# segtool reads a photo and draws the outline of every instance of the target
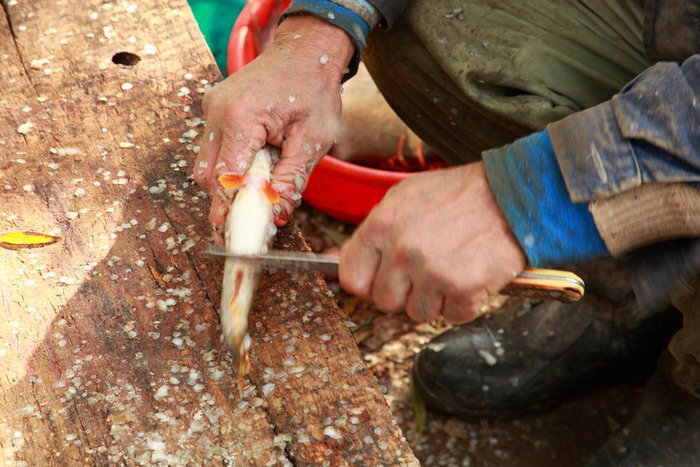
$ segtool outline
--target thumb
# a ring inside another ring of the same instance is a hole
[[[365,298],[371,298],[372,288],[381,260],[381,251],[376,242],[376,238],[367,233],[368,227],[365,221],[340,248],[339,278],[341,287],[348,292],[354,295]]]

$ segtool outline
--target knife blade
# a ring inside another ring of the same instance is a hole
[[[214,245],[210,245],[206,251],[207,254],[218,256],[233,258],[238,260],[255,264],[265,269],[281,269],[292,272],[318,271],[324,274],[338,274],[339,261],[339,257],[334,255],[319,254],[281,250],[270,250],[264,254],[248,255],[229,253],[224,248]]]
[[[551,269],[527,268],[515,278],[500,292],[508,295],[539,299],[554,300],[564,302],[573,302],[578,300],[585,294],[585,285],[583,279],[571,272]],[[334,255],[320,254],[282,250],[270,250],[266,253],[252,255],[236,254],[228,252],[222,247],[210,245],[205,252],[211,255],[232,258],[257,265],[264,269],[270,270],[281,269],[293,272],[301,272],[316,271],[326,274],[338,275],[339,257]]]

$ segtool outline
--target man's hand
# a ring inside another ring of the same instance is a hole
[[[488,298],[496,294],[525,268],[526,257],[512,233],[491,192],[482,162],[415,175],[394,186],[342,248],[339,274],[341,286],[350,293],[373,300],[380,309],[390,312],[405,310],[412,319],[419,322],[432,321],[440,315],[449,323],[461,323],[475,319]]]
[[[281,194],[281,201],[276,207],[276,224],[283,225],[294,208],[300,201],[310,173],[318,161],[331,146],[334,132],[341,113],[340,84],[345,69],[354,51],[354,46],[349,36],[341,29],[310,16],[287,17],[279,26],[272,44],[251,63],[216,86],[205,95],[203,103],[207,126],[194,168],[194,178],[212,197],[210,220],[213,226],[217,243],[221,243],[221,235],[230,201],[230,193],[226,194],[216,179],[223,173],[246,173],[256,151],[268,143],[282,148],[281,156],[272,173],[273,185]]]

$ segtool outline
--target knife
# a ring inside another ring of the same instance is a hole
[[[578,300],[584,295],[585,287],[584,281],[578,276],[572,272],[550,269],[527,268],[513,279],[501,292],[507,295],[539,299],[545,299],[563,302],[573,302]],[[211,255],[226,257],[250,263],[267,270],[281,269],[292,272],[300,272],[317,271],[324,274],[338,275],[339,257],[334,255],[320,254],[282,250],[271,250],[263,254],[247,255],[228,252],[222,247],[212,245],[204,252]]]

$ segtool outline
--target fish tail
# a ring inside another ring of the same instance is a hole
[[[241,353],[238,360],[237,367],[238,387],[240,395],[242,396],[247,384],[246,383],[246,376],[249,374],[250,368],[247,349],[242,349]]]
[[[246,376],[248,375],[250,368],[248,357],[248,348],[250,344],[250,337],[245,333],[243,336],[233,336],[232,351],[233,349],[234,364],[237,368],[237,372],[239,392],[242,394],[246,385]]]

